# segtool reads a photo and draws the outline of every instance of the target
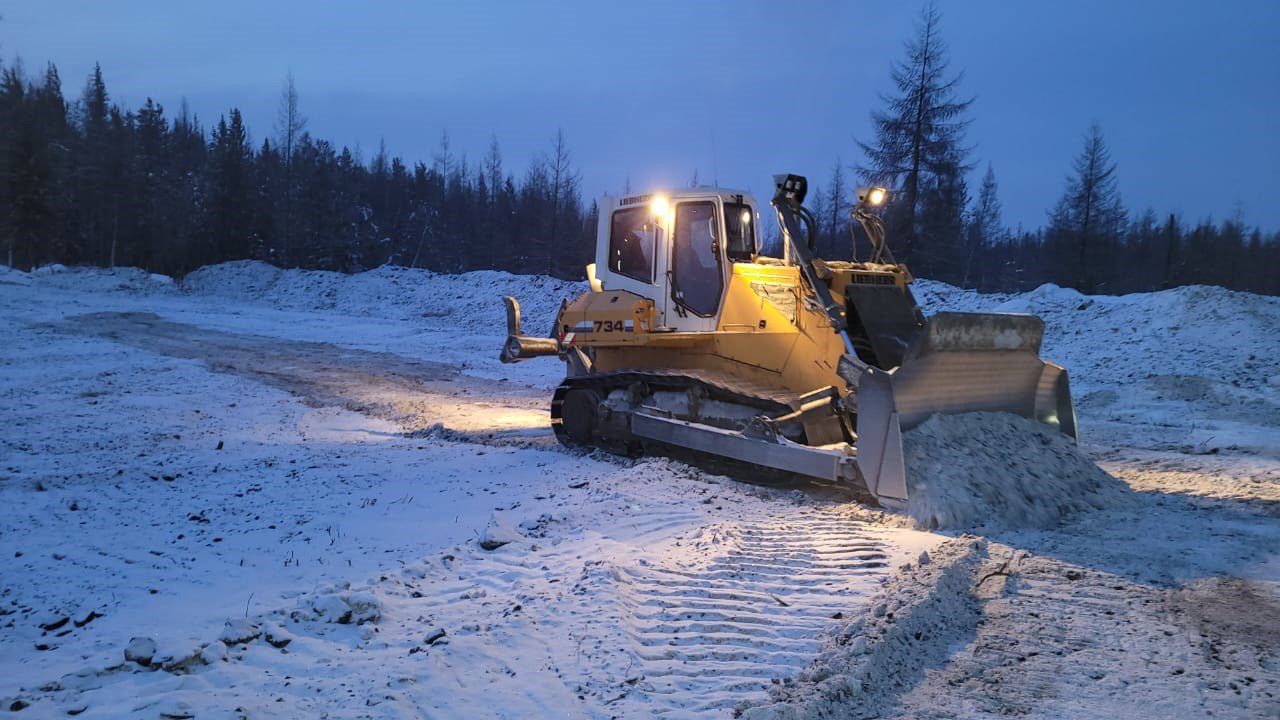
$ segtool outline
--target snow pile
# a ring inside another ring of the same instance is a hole
[[[917,280],[911,287],[928,315],[943,311],[1028,313],[1040,316],[1047,323],[1042,356],[1068,368],[1075,388],[1146,382],[1155,377],[1195,375],[1245,390],[1271,392],[1277,387],[1269,379],[1280,378],[1280,298],[1203,286],[1186,286],[1158,292],[1119,296],[1087,295],[1048,283],[1030,292],[982,294],[935,281]],[[178,285],[182,293],[233,302],[260,304],[287,311],[321,311],[407,322],[423,328],[501,335],[506,331],[502,295],[514,296],[521,302],[526,334],[547,335],[562,301],[587,290],[585,282],[493,271],[445,274],[390,265],[351,275],[334,272],[278,268],[260,261],[237,261],[203,267],[187,275]],[[0,268],[0,284],[38,285],[76,291],[155,296],[176,292],[169,279],[140,269],[45,266],[29,273]]]
[[[1083,456],[1070,438],[1041,423],[1011,414],[981,412],[935,416],[902,435],[908,487],[908,512],[921,529],[984,527],[988,530],[1028,527],[1051,528],[1076,511],[1115,506],[1128,502],[1128,488]]]
[[[1042,317],[1047,327],[1041,356],[1068,367],[1073,384],[1127,384],[1166,374],[1198,375],[1251,390],[1265,387],[1268,378],[1280,372],[1280,298],[1206,286],[1185,286],[1157,292],[1118,296],[1088,295],[1047,283],[1030,292],[1015,294],[981,294],[942,283],[920,280],[911,287],[927,315],[943,311],[1025,313]]]
[[[204,266],[183,277],[181,285],[184,291],[192,294],[203,295],[218,295],[229,298],[250,299],[261,297],[265,293],[276,283],[283,271],[277,267],[258,261],[236,261]]]
[[[0,284],[7,284],[27,286],[31,284],[31,278],[29,274],[20,270],[4,265],[0,265]]]
[[[289,613],[289,618],[295,622],[317,622],[335,624],[360,624],[377,621],[382,615],[382,604],[371,592],[323,591],[305,598],[299,602],[296,608]]]
[[[977,624],[981,614],[978,600],[972,588],[987,556],[986,542],[963,536],[936,547],[932,554],[922,553],[917,564],[904,566],[872,600],[870,612],[856,613],[857,618],[837,629],[815,661],[796,677],[770,688],[770,704],[739,708],[744,720],[799,720],[806,718],[876,717],[899,695],[920,680],[928,666],[944,662],[953,644],[965,637]]]
[[[169,294],[173,292],[173,279],[167,276],[132,267],[105,268],[92,266],[78,266],[68,267],[58,263],[35,268],[29,273],[0,266],[0,283],[7,283],[31,286],[41,286],[80,292],[101,293],[120,293],[135,295]]]
[[[566,281],[540,275],[517,275],[496,271],[478,271],[453,275],[388,265],[362,273],[347,275],[334,272],[303,270],[283,270],[261,262],[243,261],[207,266],[188,275],[181,284],[184,292],[265,304],[284,310],[326,310],[357,316],[421,322],[439,321],[454,329],[505,332],[506,322],[501,296],[512,295],[520,301],[528,334],[546,335],[563,299],[570,298],[588,289],[584,282]]]

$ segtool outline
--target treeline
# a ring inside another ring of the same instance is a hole
[[[593,255],[597,209],[581,201],[580,181],[562,132],[518,177],[506,169],[495,137],[478,164],[454,153],[445,135],[432,162],[407,164],[380,147],[370,160],[308,133],[291,77],[287,80],[271,136],[252,142],[240,112],[234,108],[207,129],[183,107],[171,117],[149,98],[137,111],[112,104],[100,68],[95,68],[78,99],[67,101],[54,65],[30,81],[16,63],[0,71],[0,242],[9,265],[25,269],[47,263],[135,266],[177,276],[209,263],[255,258],[281,266],[355,272],[388,263],[448,272],[490,269],[578,278]],[[916,275],[983,290],[1017,291],[1052,282],[1090,292],[1125,293],[1199,283],[1280,295],[1280,233],[1266,234],[1235,219],[1189,224],[1179,217],[1129,212],[1121,201],[1117,172],[1098,127],[1091,128],[1059,201],[1044,228],[1011,230],[1003,224],[996,172],[988,165],[975,195],[966,181],[976,164],[963,140],[971,100],[958,96],[959,77],[949,77],[937,10],[929,5],[903,59],[891,71],[897,90],[872,117],[876,135],[860,145],[863,160],[848,170],[838,159],[826,184],[811,182],[810,204],[820,222],[819,247],[825,257],[846,258],[852,253],[849,216],[854,182],[885,185],[894,191],[884,212],[891,249]]]
[[[95,68],[77,102],[66,102],[57,70],[51,63],[39,81],[27,81],[19,65],[4,68],[0,76],[0,229],[10,267],[27,268],[46,263],[135,266],[178,276],[208,263],[257,258],[280,266],[355,272],[389,263],[449,272],[491,268],[576,278],[593,255],[596,215],[594,204],[584,208],[566,140],[558,131],[546,151],[517,178],[505,169],[496,137],[478,165],[454,154],[445,135],[431,164],[409,166],[380,147],[370,161],[308,133],[291,77],[283,93],[274,136],[253,145],[240,112],[233,108],[207,131],[184,107],[171,119],[151,98],[136,112],[112,104],[100,68]]]
[[[1160,216],[1149,209],[1133,217],[1116,207],[1085,232],[1083,196],[1077,191],[1066,205],[1059,204],[1048,227],[1029,231],[1001,225],[994,173],[988,168],[977,201],[958,216],[960,231],[946,236],[923,236],[918,246],[905,251],[900,243],[890,242],[898,260],[907,261],[914,274],[985,292],[1015,292],[1033,289],[1048,282],[1085,291],[1109,294],[1152,291],[1193,284],[1205,284],[1270,295],[1280,295],[1280,233],[1266,234],[1233,218],[1216,223],[1206,219],[1190,225],[1176,215]],[[815,190],[813,203],[819,222],[818,248],[823,257],[847,258],[852,253],[849,216],[848,179],[839,163],[826,185]],[[858,250],[864,260],[869,251],[861,232]]]
[[[874,137],[859,143],[863,161],[851,168],[860,183],[890,187],[894,195],[884,214],[891,250],[917,275],[982,290],[1022,291],[1050,282],[1087,292],[1120,293],[1156,290],[1187,284],[1210,284],[1268,294],[1280,294],[1280,233],[1266,234],[1235,219],[1189,223],[1176,216],[1158,216],[1152,211],[1132,213],[1123,205],[1117,172],[1098,126],[1090,127],[1059,201],[1047,215],[1047,227],[1033,230],[1011,230],[1003,224],[995,170],[988,164],[975,197],[966,181],[975,164],[964,138],[972,99],[959,95],[960,74],[948,75],[947,46],[940,33],[940,14],[931,3],[922,12],[915,36],[907,43],[905,57],[893,65],[890,76],[897,91],[883,97],[884,107],[872,113]],[[849,212],[853,187],[839,159],[824,187],[811,190],[813,208],[821,223],[821,248],[831,256],[847,257],[851,251]]]

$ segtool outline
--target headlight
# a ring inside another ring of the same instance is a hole
[[[669,201],[665,196],[659,195],[653,198],[651,202],[651,208],[654,216],[664,219],[669,209]]]

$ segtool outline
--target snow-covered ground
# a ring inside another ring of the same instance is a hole
[[[31,274],[0,270],[0,541],[0,703],[29,717],[611,717],[764,715],[983,717],[1013,713],[1041,717],[1277,717],[1280,691],[1280,300],[1199,287],[1111,299],[1050,287],[1017,296],[984,296],[925,281],[916,290],[927,309],[1033,311],[1047,320],[1044,356],[1070,368],[1087,454],[1138,492],[1131,502],[1079,514],[1060,528],[998,531],[981,540],[911,530],[906,520],[821,493],[746,485],[662,459],[631,461],[563,452],[546,430],[545,407],[562,368],[550,360],[505,367],[495,359],[506,329],[499,295],[517,295],[531,330],[541,332],[577,284],[490,272],[445,276],[388,267],[353,277],[234,263],[203,269],[177,284],[137,270],[51,269]]]

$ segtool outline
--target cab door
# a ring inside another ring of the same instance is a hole
[[[718,202],[709,198],[678,201],[675,205],[671,230],[670,299],[666,320],[667,325],[681,331],[711,331],[716,329],[726,284],[725,273],[723,226]]]

